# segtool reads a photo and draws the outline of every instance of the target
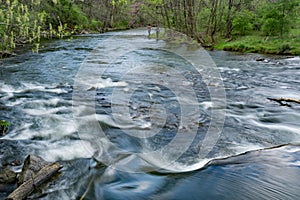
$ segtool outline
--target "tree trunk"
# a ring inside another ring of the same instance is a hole
[[[194,0],[187,0],[188,16],[188,22],[189,26],[187,27],[189,27],[188,34],[190,37],[194,37],[194,26],[195,28],[194,15],[193,11],[194,5]]]
[[[168,14],[167,3],[164,3],[163,8],[163,12],[165,16],[166,17],[164,17],[166,22],[169,29],[171,29],[170,19],[169,18]]]
[[[206,34],[210,36],[211,40],[211,43],[214,44],[215,42],[214,36],[216,31],[217,25],[217,14],[218,0],[212,0],[211,3],[212,3],[211,6],[211,10],[209,19],[208,24],[206,31]]]
[[[225,37],[227,38],[231,38],[232,24],[232,8],[233,4],[232,0],[229,0],[228,3],[228,12],[226,20],[226,32]]]

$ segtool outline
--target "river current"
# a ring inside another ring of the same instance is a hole
[[[23,160],[27,154],[39,155],[48,161],[59,161],[64,167],[57,179],[32,195],[31,199],[107,199],[300,199],[300,175],[300,104],[290,103],[290,107],[282,106],[268,98],[289,98],[300,99],[300,58],[236,53],[220,51],[207,51],[190,42],[173,43],[147,38],[147,31],[143,29],[129,31],[90,35],[76,36],[71,39],[44,42],[38,54],[25,49],[17,55],[0,61],[0,118],[11,122],[8,133],[0,139],[0,162],[1,166],[17,160]],[[0,198],[7,197],[7,191],[0,190]],[[255,61],[259,57],[264,57],[264,61]],[[16,172],[21,167],[15,167]]]

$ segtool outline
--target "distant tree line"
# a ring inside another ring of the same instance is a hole
[[[161,23],[168,28],[183,32],[197,40],[202,44],[209,43],[215,43],[215,37],[218,36],[224,37],[229,39],[234,35],[244,35],[255,32],[257,34],[268,36],[277,36],[282,37],[286,34],[293,28],[299,27],[300,13],[299,0],[176,0],[146,0],[148,6],[145,6],[150,14],[156,17],[158,13],[160,17],[159,23]],[[154,15],[154,10],[156,14]]]
[[[139,27],[149,24],[175,30],[186,34],[203,44],[214,44],[217,36],[230,39],[234,36],[246,35],[252,33],[259,34],[265,36],[283,37],[293,29],[299,27],[300,21],[300,11],[299,6],[300,0],[0,0],[0,51],[9,51],[20,45],[27,43],[35,44],[37,50],[41,38],[52,38],[56,37],[60,38],[69,35],[82,32],[82,30],[103,32],[114,28],[119,29]]]

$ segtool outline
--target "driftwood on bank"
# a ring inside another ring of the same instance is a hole
[[[295,103],[300,104],[300,100],[299,99],[285,98],[268,98],[269,100],[274,101],[278,103],[282,106],[292,107],[291,106],[291,105],[287,103]]]
[[[9,57],[14,56],[17,54],[10,52],[6,51],[2,51],[1,53],[0,51],[0,59],[6,58]]]
[[[63,166],[58,163],[49,163],[43,160],[42,158],[34,156],[28,156],[25,161],[23,167],[21,175],[20,173],[19,187],[12,192],[6,199],[7,200],[20,200],[25,199],[36,189],[42,184],[48,180],[58,172],[62,167]]]

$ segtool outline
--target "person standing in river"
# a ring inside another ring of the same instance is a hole
[[[148,33],[148,37],[150,37],[152,27],[149,23],[147,27]]]
[[[156,39],[158,40],[159,39],[159,35],[160,31],[159,25],[157,25],[156,28]]]

